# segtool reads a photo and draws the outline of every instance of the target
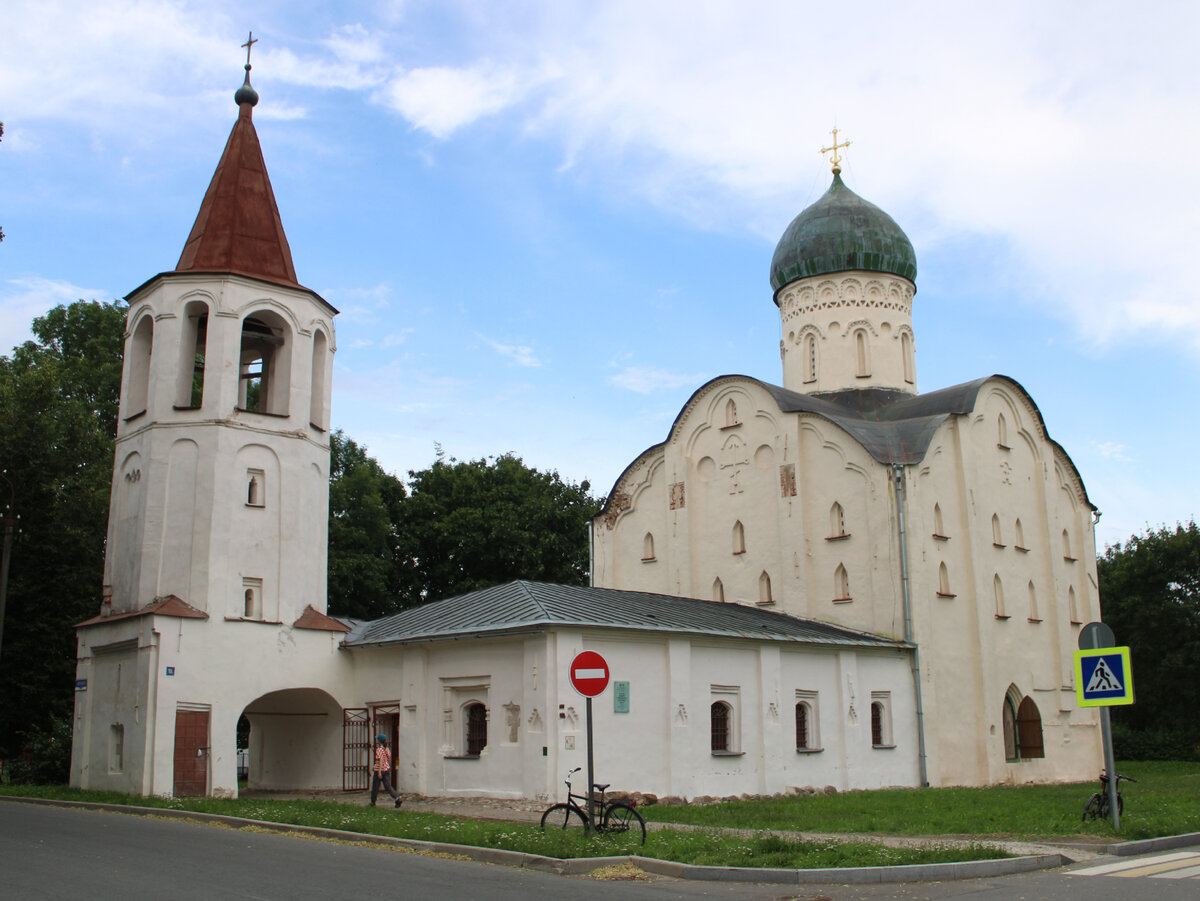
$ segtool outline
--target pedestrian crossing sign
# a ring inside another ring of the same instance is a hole
[[[1131,705],[1134,701],[1129,647],[1116,647],[1075,651],[1075,670],[1077,701],[1080,707]]]

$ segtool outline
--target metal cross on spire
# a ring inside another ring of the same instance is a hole
[[[247,49],[247,57],[246,68],[250,69],[250,59],[252,47],[253,44],[258,42],[257,39],[253,39],[252,32],[249,32],[248,41],[241,46]],[[836,131],[835,133],[835,140],[836,138]]]
[[[840,162],[842,162],[838,150],[849,146],[853,142],[845,141],[839,144],[837,139],[838,131],[836,127],[832,129],[833,143],[830,147],[822,148],[819,152],[822,154],[832,152],[832,158],[831,158],[833,174],[838,175],[841,171]]]

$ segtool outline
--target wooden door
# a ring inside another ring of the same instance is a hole
[[[207,795],[207,782],[209,747],[209,711],[178,710],[176,716],[174,762],[174,796]]]

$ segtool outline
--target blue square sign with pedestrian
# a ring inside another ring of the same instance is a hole
[[[1117,647],[1075,651],[1075,668],[1077,701],[1080,707],[1129,705],[1133,703],[1133,689],[1129,647]]]

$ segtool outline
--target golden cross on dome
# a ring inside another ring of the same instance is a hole
[[[832,151],[832,171],[836,175],[841,172],[840,162],[842,157],[838,154],[838,150],[850,146],[851,141],[845,141],[839,144],[837,138],[838,130],[836,127],[832,129],[833,143],[831,147],[822,148],[819,152],[823,154],[828,153]]]
[[[249,34],[248,41],[241,46],[247,49],[247,61],[246,65],[248,69],[250,65],[250,57],[253,44],[258,42],[258,39],[253,39],[252,30]],[[836,132],[835,134],[835,141],[836,139]]]

